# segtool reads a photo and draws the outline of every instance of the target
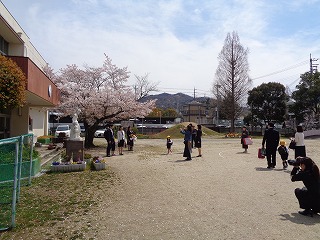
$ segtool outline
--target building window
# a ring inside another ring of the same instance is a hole
[[[4,114],[0,114],[0,139],[2,139],[9,138],[10,136],[10,116]]]
[[[33,120],[29,115],[29,131],[33,131]]]
[[[0,37],[0,54],[4,55],[8,55],[9,44],[1,35]]]

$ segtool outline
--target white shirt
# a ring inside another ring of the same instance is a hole
[[[295,134],[295,138],[296,146],[305,146],[304,141],[304,133],[302,132],[296,132]]]
[[[117,134],[117,139],[118,141],[123,140],[125,140],[125,134],[124,130],[119,131],[121,130],[119,130]]]

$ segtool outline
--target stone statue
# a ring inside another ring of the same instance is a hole
[[[80,138],[80,133],[81,131],[80,126],[77,119],[78,117],[77,113],[76,113],[74,114],[73,115],[72,120],[72,124],[70,134],[70,140],[82,140],[81,136]]]

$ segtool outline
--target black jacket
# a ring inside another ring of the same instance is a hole
[[[114,142],[114,135],[112,129],[108,128],[107,128],[104,133],[104,137],[107,141],[108,142]]]
[[[266,147],[267,155],[269,151],[273,151],[276,152],[277,148],[278,147],[280,138],[279,133],[278,131],[272,128],[270,128],[265,131],[262,143],[262,145],[265,145],[266,142]]]
[[[293,182],[296,181],[302,181],[310,194],[311,194],[316,197],[319,197],[319,202],[320,200],[320,179],[316,179],[312,173],[312,172],[308,170],[304,171],[301,171],[297,168],[293,168],[291,172],[291,179]]]

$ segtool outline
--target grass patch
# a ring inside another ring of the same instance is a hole
[[[95,186],[103,186],[104,190],[109,185],[113,184],[114,179],[114,175],[109,168],[103,171],[92,171],[61,173],[51,173],[45,174],[40,177],[33,179],[31,186],[26,186],[21,188],[20,200],[17,205],[16,226],[13,230],[0,233],[0,239],[12,239],[20,237],[24,239],[31,239],[40,227],[48,228],[49,230],[59,222],[63,222],[72,215],[77,214],[79,221],[85,221],[85,216],[89,211],[98,207],[99,197]],[[82,230],[78,230],[73,233],[62,231],[48,231],[48,234],[53,234],[51,239],[65,239],[67,233],[69,239],[80,239],[76,238],[82,235],[81,231],[87,231],[88,226],[84,225]],[[30,236],[26,236],[26,231]]]
[[[188,122],[183,122],[185,123],[178,124],[166,130],[156,134],[150,135],[150,138],[157,139],[166,139],[168,135],[172,138],[183,138],[184,136],[184,135],[180,133],[180,128],[184,128],[190,123]],[[214,131],[206,127],[202,126],[203,137],[208,136],[220,137],[224,137],[224,135]],[[195,125],[197,124],[193,123],[191,124]]]

